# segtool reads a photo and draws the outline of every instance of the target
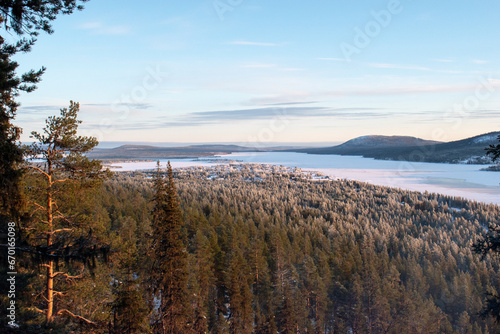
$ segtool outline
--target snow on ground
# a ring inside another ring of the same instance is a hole
[[[485,165],[440,164],[376,160],[353,156],[323,155],[311,155],[300,153],[270,152],[248,153],[235,153],[218,157],[215,163],[213,157],[194,160],[182,159],[171,159],[172,168],[196,166],[212,166],[224,163],[223,159],[230,161],[236,160],[245,163],[258,163],[296,167],[325,174],[334,179],[350,179],[380,185],[424,192],[426,191],[461,197],[482,202],[500,204],[500,173],[494,172],[480,171]],[[113,168],[112,171],[127,171],[151,169],[156,168],[156,161],[149,162],[134,162],[113,164],[114,167],[120,166],[123,168]],[[166,167],[166,160],[161,160],[161,168]]]
[[[409,173],[403,176],[398,170],[382,170],[344,169],[311,169],[317,171],[336,179],[347,179],[360,181],[382,186],[386,186],[422,192],[437,193],[466,198],[472,200],[488,203],[500,204],[500,187],[489,186],[482,184],[476,184],[467,182],[462,179],[457,179],[429,177],[426,173]],[[497,177],[500,179],[500,172]]]
[[[157,165],[156,161],[136,161],[132,162],[118,162],[105,165],[113,172],[128,171],[151,170],[156,169]],[[173,168],[182,168],[196,166],[212,166],[213,163],[199,161],[175,159],[171,159],[170,161]],[[160,168],[167,168],[167,160],[160,160]]]

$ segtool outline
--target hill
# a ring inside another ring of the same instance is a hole
[[[264,173],[252,166],[241,165],[224,168],[214,167],[201,170],[197,168],[177,170],[176,176],[180,205],[183,209],[189,258],[190,288],[189,298],[193,315],[205,320],[202,332],[216,332],[220,328],[232,328],[232,333],[461,333],[499,333],[500,327],[492,318],[482,318],[479,313],[485,304],[485,291],[499,292],[498,265],[489,257],[482,262],[479,255],[473,253],[470,246],[481,234],[489,223],[499,224],[499,207],[433,194],[426,194],[374,186],[357,182],[308,180],[305,174],[278,169]],[[145,254],[149,247],[143,231],[150,231],[151,220],[144,217],[152,194],[146,185],[149,179],[145,173],[136,177],[118,177],[106,184],[109,190],[101,195],[103,206],[97,211],[109,216],[110,226],[121,226],[117,232],[139,248],[138,254]],[[146,282],[149,274],[148,259],[140,260],[141,268],[136,269],[140,282]]]
[[[87,155],[91,158],[96,159],[149,159],[172,158],[191,158],[212,156],[222,154],[229,154],[233,152],[244,152],[255,151],[257,149],[234,145],[198,145],[179,147],[160,147],[145,145],[123,145],[119,147],[108,149],[96,149]]]
[[[351,155],[363,155],[375,150],[391,148],[414,147],[432,145],[440,142],[425,140],[419,138],[407,136],[382,136],[370,135],[355,138],[337,146],[322,148],[312,148],[301,150],[298,150],[306,153],[315,154],[328,154]]]
[[[332,147],[303,149],[293,151],[312,154],[360,155],[364,157],[385,160],[398,160],[422,162],[447,163],[473,163],[486,164],[491,163],[491,160],[485,156],[485,148],[491,144],[497,143],[497,138],[500,134],[500,132],[492,132],[465,139],[444,143],[443,142],[429,141],[413,137],[399,136],[365,136],[356,138],[337,146]]]

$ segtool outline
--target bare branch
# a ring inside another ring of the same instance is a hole
[[[44,171],[41,169],[35,166],[26,166],[28,167],[24,167],[24,169],[32,169],[37,171],[44,175],[45,177],[49,178],[49,174]]]
[[[64,182],[71,181],[74,183],[76,183],[76,180],[71,180],[73,179],[65,178],[67,179],[62,179],[53,181],[52,184],[60,183]]]
[[[57,315],[61,315],[64,313],[66,313],[71,316],[75,318],[83,321],[87,323],[87,324],[96,325],[97,325],[96,323],[81,316],[75,314],[66,309],[62,309],[57,312]]]
[[[67,273],[61,272],[57,272],[58,273],[54,273],[52,276],[54,279],[57,276],[61,276],[67,279],[67,280],[71,280],[74,279],[83,278],[83,274],[78,275],[74,276],[68,275]]]
[[[28,308],[28,310],[38,312],[44,314],[46,314],[46,311],[44,310],[42,310],[36,307],[32,307]]]
[[[61,219],[65,221],[67,223],[71,225],[73,225],[73,222],[72,222],[64,215],[58,210],[53,213],[57,215],[53,217],[55,218],[53,219]]]
[[[70,232],[75,230],[71,228],[61,228],[63,229],[58,229],[50,232],[46,232],[47,234],[51,234],[51,235],[55,233],[67,231]]]
[[[36,210],[40,209],[38,210],[41,210],[47,211],[47,208],[35,202],[31,201],[28,201],[39,209]]]

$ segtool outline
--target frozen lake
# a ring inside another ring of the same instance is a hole
[[[237,153],[216,157],[218,159],[224,159],[247,163],[263,163],[293,167],[297,167],[307,170],[319,171],[334,178],[357,180],[374,184],[424,192],[424,191],[440,193],[488,203],[500,204],[500,172],[488,172],[479,170],[485,165],[466,165],[408,162],[378,160],[349,156],[327,155],[312,155],[301,153],[287,153],[276,152],[254,153]],[[174,168],[193,166],[210,166],[222,162],[213,162],[214,157],[195,159],[171,159],[171,163]],[[152,169],[156,168],[156,162],[133,162],[112,164],[121,168],[111,170],[126,171]],[[162,160],[163,167],[167,160]]]

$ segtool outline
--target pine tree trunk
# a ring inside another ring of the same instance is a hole
[[[46,322],[51,323],[53,319],[54,295],[53,297],[54,281],[53,273],[54,269],[54,262],[51,260],[49,260],[47,271],[47,299]],[[52,190],[51,169],[49,163],[48,176],[47,209],[47,221],[48,225],[47,244],[47,250],[50,256],[50,247],[52,244],[53,220],[52,205],[53,207],[52,194]]]
[[[48,267],[47,270],[47,305],[46,318],[46,322],[48,323],[52,322],[53,318],[53,306],[54,302],[53,293],[53,261],[49,261]]]

